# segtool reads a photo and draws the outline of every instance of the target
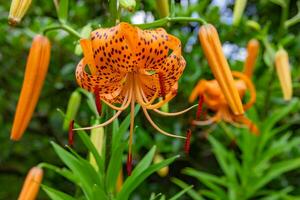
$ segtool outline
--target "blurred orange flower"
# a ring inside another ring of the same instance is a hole
[[[218,121],[222,119],[227,122],[238,125],[237,122],[246,125],[254,134],[258,134],[259,132],[258,128],[247,118],[243,115],[238,116],[233,113],[232,112],[229,107],[229,104],[217,80],[200,80],[190,95],[189,100],[191,102],[195,101],[198,96],[202,97],[204,103],[208,109],[215,112],[216,114],[208,119],[209,120],[199,121],[198,119],[193,121],[193,125],[208,125]],[[256,94],[255,87],[250,79],[252,72],[253,67],[254,69],[255,60],[250,60],[252,61],[245,64],[244,68],[244,74],[239,72],[233,71],[232,76],[240,80],[234,80],[234,86],[238,92],[240,101],[243,98],[248,88],[250,93],[250,97],[249,102],[243,105],[243,109],[247,110],[255,103],[256,99]],[[256,56],[253,56],[253,54],[257,54],[258,49],[255,49],[256,52],[253,52],[253,48],[248,48],[248,58],[256,59]],[[245,72],[249,72],[247,75]]]
[[[49,40],[45,37],[41,35],[36,35],[33,41],[27,61],[24,79],[23,84],[18,103],[15,115],[11,133],[11,139],[16,141],[20,139],[28,125],[31,118],[39,97],[41,89],[47,73],[50,57],[50,44]]]

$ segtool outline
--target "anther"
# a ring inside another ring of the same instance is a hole
[[[190,142],[192,134],[192,133],[191,129],[188,129],[186,135],[186,139],[184,149],[185,153],[188,155],[190,150]]]
[[[202,113],[203,104],[204,100],[204,95],[200,95],[199,98],[198,102],[198,106],[196,116],[196,120],[200,120],[200,117]]]
[[[132,155],[130,152],[127,157],[126,167],[128,176],[130,176],[132,171]]]
[[[72,147],[74,143],[74,130],[73,132],[74,124],[74,120],[72,120],[69,125],[68,140],[69,146]]]

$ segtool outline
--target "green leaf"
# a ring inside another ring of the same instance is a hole
[[[128,180],[125,181],[121,191],[120,192],[117,196],[116,200],[119,200],[128,199],[130,195],[145,179],[153,173],[166,166],[175,161],[175,159],[179,157],[180,156],[174,156],[159,163],[154,165],[152,165],[145,170],[141,171],[143,172],[139,174],[141,175],[136,176],[137,173],[138,175],[137,170],[135,173],[133,172],[131,176],[126,179]],[[137,166],[135,170],[139,167]]]
[[[296,169],[300,167],[300,158],[295,158],[297,159],[286,160],[288,161],[282,161],[272,164],[271,169],[260,178],[256,183],[257,184],[252,185],[250,189],[249,187],[249,192],[250,190],[252,194],[255,194],[257,191],[258,190],[264,186],[272,180],[289,171]]]
[[[45,185],[40,186],[42,187],[42,188],[52,200],[76,200],[76,199],[69,195],[57,190],[52,188]]]
[[[193,189],[191,189],[187,191],[187,194],[194,200],[204,200],[204,198],[198,193]],[[189,187],[189,185],[179,179],[175,178],[173,178],[171,179],[173,183],[174,183],[178,186],[183,189],[185,189]]]
[[[52,145],[55,151],[62,161],[68,166],[79,181],[78,183],[75,183],[81,187],[86,196],[86,197],[91,198],[92,196],[92,186],[95,185],[100,182],[100,178],[94,169],[88,162],[84,162],[84,160],[80,160],[70,153],[53,142],[51,142]]]
[[[187,187],[175,195],[168,200],[177,200],[178,199],[187,192],[193,188],[193,185],[192,185],[188,187]]]
[[[66,23],[68,15],[68,8],[69,0],[60,0],[59,4],[58,17],[60,22],[65,23]]]
[[[40,163],[38,166],[42,168],[46,168],[51,170],[66,178],[67,179],[76,184],[78,181],[77,177],[75,176],[74,175],[71,171],[65,168],[60,168],[56,166],[46,163]]]
[[[99,172],[102,177],[104,176],[104,161],[91,141],[87,134],[83,131],[78,131],[78,133],[77,133],[80,137],[82,141],[84,144],[93,155],[96,161],[97,165],[99,169]]]
[[[122,162],[123,152],[126,145],[126,143],[124,143],[119,145],[117,146],[119,147],[114,148],[108,165],[106,179],[106,186],[108,190],[108,191],[112,192],[115,190],[116,184],[118,177],[120,171],[122,166]]]

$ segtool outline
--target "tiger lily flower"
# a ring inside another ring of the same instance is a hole
[[[259,44],[258,40],[254,39],[252,39],[248,42],[247,47],[247,55],[246,60],[244,64],[244,69],[243,73],[249,77],[250,78],[252,77],[254,66],[255,68],[255,63],[257,59],[258,54],[260,45]]]
[[[27,11],[31,4],[32,0],[12,0],[12,1],[9,14],[8,21],[9,19],[9,24],[14,25],[18,24],[21,20]]]
[[[29,172],[26,178],[24,183],[20,194],[18,198],[18,200],[35,200],[37,195],[39,191],[40,186],[42,181],[43,175],[43,171],[41,168],[37,167],[33,167]]]
[[[50,44],[49,40],[45,37],[41,35],[36,35],[33,41],[27,61],[24,79],[15,115],[11,133],[11,139],[16,141],[21,138],[32,116],[33,112],[38,100],[45,77],[47,73],[50,57]]]
[[[189,102],[195,101],[198,96],[203,100],[203,104],[207,105],[207,109],[217,113],[213,116],[206,120],[202,121],[198,119],[194,120],[192,124],[201,126],[205,125],[209,125],[215,122],[222,120],[236,125],[243,124],[249,128],[251,132],[257,135],[259,131],[255,124],[254,124],[247,118],[243,115],[237,116],[230,110],[229,105],[221,88],[217,80],[200,80],[196,86],[193,90],[189,98]],[[239,79],[234,81],[234,85],[239,94],[239,98],[242,99],[248,89],[250,93],[250,98],[248,103],[243,104],[243,109],[246,110],[250,108],[254,104],[256,100],[256,91],[254,86],[250,78],[254,67],[257,55],[258,49],[255,49],[254,53],[252,48],[248,48],[248,54],[245,65],[244,73],[239,72],[235,71],[232,72],[233,77]],[[201,104],[199,100],[199,106],[201,106],[202,102]],[[252,39],[249,43],[253,43]],[[255,44],[256,48],[259,45]]]
[[[277,74],[279,78],[282,91],[283,92],[284,100],[289,101],[292,97],[293,90],[292,85],[291,75],[288,57],[288,53],[283,49],[280,50],[275,53],[275,63]]]
[[[235,86],[234,80],[230,68],[222,50],[222,48],[218,33],[214,26],[210,24],[206,24],[201,27],[198,34],[200,41],[209,65],[223,93],[225,98],[229,105],[234,115],[243,115],[244,111],[240,97],[237,89]]]
[[[181,43],[179,39],[169,34],[162,28],[151,30],[142,30],[127,23],[121,23],[114,27],[96,30],[91,33],[90,39],[81,39],[81,45],[84,53],[84,57],[79,63],[76,70],[76,78],[79,86],[91,92],[98,94],[94,95],[117,112],[113,117],[104,123],[92,127],[80,128],[73,130],[83,130],[106,126],[112,122],[129,106],[131,115],[128,162],[131,162],[131,151],[134,123],[134,111],[135,103],[141,105],[143,111],[150,124],[159,132],[170,137],[186,139],[186,137],[169,133],[159,128],[150,117],[148,110],[151,110],[165,116],[176,116],[186,112],[196,106],[196,105],[182,111],[174,113],[164,112],[158,109],[174,98],[177,95],[178,81],[182,74],[186,63],[184,59],[181,55]],[[85,70],[87,65],[89,68],[90,74]],[[118,107],[114,104],[122,104]]]

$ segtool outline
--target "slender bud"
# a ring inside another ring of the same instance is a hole
[[[257,31],[260,31],[261,29],[261,28],[260,24],[253,20],[248,20],[246,23],[247,26]]]
[[[22,88],[17,107],[15,115],[12,129],[11,134],[11,139],[16,141],[20,139],[28,125],[31,118],[39,97],[45,78],[47,73],[50,57],[50,44],[49,40],[45,37],[41,35],[37,35],[33,41],[27,61],[24,79]]]
[[[126,9],[131,12],[132,11],[134,10],[136,5],[136,1],[134,0],[120,0],[120,4],[122,8]]]
[[[123,178],[124,180],[123,176],[123,172],[122,168],[121,168],[119,173],[116,185],[116,189],[117,193],[121,191],[123,184]]]
[[[242,104],[241,99],[237,90],[230,68],[222,50],[221,43],[217,31],[214,26],[210,24],[206,24],[201,27],[199,31],[199,38],[206,57],[208,61],[210,67],[228,103],[232,111],[236,115],[240,115],[244,113],[243,105]]]
[[[43,175],[43,171],[41,168],[37,167],[36,167],[31,168],[31,169],[26,177],[25,181],[22,188],[21,192],[18,198],[18,200],[35,200],[37,195],[39,191],[40,185],[42,181]]]
[[[283,92],[284,100],[289,101],[292,97],[293,90],[292,87],[291,73],[290,69],[288,57],[288,53],[283,49],[280,50],[275,53],[275,64],[278,76],[280,81],[282,92]]]
[[[157,171],[158,175],[162,177],[166,177],[168,175],[169,171],[169,167],[167,166],[165,167],[164,167]],[[158,154],[157,153],[154,157],[153,161],[155,165],[156,164],[161,162],[165,159],[164,158],[162,155]]]
[[[244,66],[244,74],[250,78],[252,77],[253,72],[257,58],[259,50],[259,44],[258,40],[254,39],[252,39],[248,42],[247,47],[247,57]]]
[[[81,94],[77,91],[75,90],[71,95],[69,99],[68,105],[67,108],[66,114],[63,125],[63,130],[68,130],[69,125],[72,120],[74,120],[77,114],[78,110],[80,106],[81,100]]]
[[[103,144],[104,140],[104,129],[103,127],[99,127],[91,130],[91,134],[90,138],[93,144],[97,150],[98,154],[101,155],[102,155]],[[95,169],[98,169],[96,161],[91,152],[89,156],[91,165],[94,166]],[[96,121],[95,124],[99,124],[99,121]]]
[[[233,25],[238,25],[241,19],[244,12],[245,6],[246,8],[247,0],[236,0],[235,2],[233,14]]]
[[[168,17],[169,15],[169,0],[156,0],[156,7],[159,14],[160,19],[161,18]]]
[[[12,1],[9,14],[8,21],[10,25],[15,25],[19,23],[27,11],[30,6],[32,1],[30,0],[12,0]]]

